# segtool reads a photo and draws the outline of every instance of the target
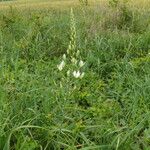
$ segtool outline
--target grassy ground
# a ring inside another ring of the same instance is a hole
[[[4,1],[0,3],[0,10],[9,9],[10,7],[11,6],[16,7],[22,9],[36,9],[53,8],[59,8],[59,9],[71,7],[73,5],[77,6],[79,5],[79,1],[77,0],[41,0],[17,0],[13,1]],[[139,1],[130,0],[130,2],[129,4],[133,7],[135,7],[139,9],[149,9],[150,7],[150,0],[137,0]],[[89,4],[92,6],[100,6],[105,7],[107,5],[108,1],[106,0],[89,0]]]
[[[0,149],[5,150],[13,149],[18,150],[74,150],[78,149],[85,150],[149,150],[150,144],[150,66],[150,15],[149,11],[150,0],[136,2],[132,1],[125,4],[119,3],[118,6],[109,5],[108,1],[90,1],[89,6],[83,6],[77,1],[66,0],[48,1],[18,1],[12,2],[1,2],[0,7],[0,105]],[[83,78],[77,78],[77,74],[72,72],[79,70],[85,73]],[[63,68],[64,62],[66,66]]]
[[[16,7],[18,9],[24,9],[22,10],[30,9],[34,10],[39,9],[56,8],[61,8],[62,10],[65,6],[65,8],[70,7],[76,3],[75,1],[69,0],[71,1],[67,0],[63,1],[63,2],[59,0],[58,1],[56,0],[49,0],[51,1],[46,0],[42,1],[38,0],[34,0],[30,1],[31,0],[26,1],[22,0],[17,0],[19,1],[15,1],[1,2],[1,4],[0,9],[4,10],[5,8],[6,10],[10,8],[10,6]]]

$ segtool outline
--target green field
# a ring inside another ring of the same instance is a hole
[[[150,150],[150,0],[129,0],[128,2],[123,0],[90,0],[87,5],[76,0],[17,0],[15,1],[6,1],[0,2],[0,150],[101,150]]]

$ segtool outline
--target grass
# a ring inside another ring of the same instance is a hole
[[[106,1],[90,1],[89,6],[82,6],[76,1],[67,0],[63,1],[20,1],[11,2],[1,2],[0,7],[0,105],[0,149],[5,150],[13,149],[18,150],[74,150],[78,149],[85,150],[136,150],[149,150],[150,144],[150,66],[150,30],[149,1],[139,1],[135,3],[132,1],[128,4],[123,5],[121,4],[116,8],[110,7]],[[79,70],[85,73],[83,79],[75,78],[72,74],[74,70]],[[62,55],[66,53],[65,66],[61,72],[57,67],[62,61]],[[82,69],[72,61],[72,58],[86,62]],[[66,75],[68,70],[71,71],[70,76]],[[69,11],[73,7],[73,14]],[[76,55],[78,50],[80,55]],[[66,52],[69,48],[70,52]]]

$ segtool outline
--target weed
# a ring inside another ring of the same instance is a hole
[[[0,149],[31,150],[39,149],[52,150],[69,149],[67,150],[88,149],[115,149],[119,150],[134,149],[149,149],[150,140],[149,136],[150,132],[150,91],[150,54],[150,49],[149,14],[147,9],[143,10],[132,2],[135,8],[131,7],[131,2],[127,3],[121,3],[121,1],[113,0],[110,1],[109,7],[102,2],[99,9],[99,1],[92,4],[90,0],[88,7],[76,7],[80,5],[71,0],[66,1],[36,2],[36,4],[42,8],[35,7],[35,2],[26,7],[33,9],[26,11],[19,11],[20,6],[24,10],[24,1],[20,2],[16,1],[16,8],[11,7],[10,10],[3,9],[0,14],[0,105]],[[49,6],[51,9],[45,10],[45,4],[53,4]],[[3,2],[1,8],[10,4]],[[69,9],[64,5],[73,7]],[[106,22],[103,22],[103,17]]]

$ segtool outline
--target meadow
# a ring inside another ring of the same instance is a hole
[[[76,0],[16,0],[10,1],[0,2],[0,150],[101,150],[150,150],[150,0],[131,0],[127,1],[119,0],[89,0],[87,5]]]

